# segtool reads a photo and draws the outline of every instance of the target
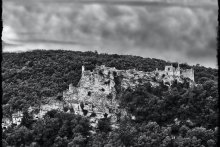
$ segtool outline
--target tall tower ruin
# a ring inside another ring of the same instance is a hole
[[[174,68],[171,64],[170,66],[165,66],[165,71],[167,74],[168,75],[173,76],[174,74]]]
[[[181,74],[182,76],[190,79],[193,81],[194,81],[194,71],[191,67],[191,69],[187,69],[182,71]]]
[[[82,65],[82,74],[85,70],[85,67],[86,66]]]

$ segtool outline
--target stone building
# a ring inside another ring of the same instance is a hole
[[[85,107],[83,108],[88,111],[88,115],[95,111],[98,114],[108,114],[108,117],[115,113],[118,108],[118,103],[116,99],[116,88],[115,77],[121,77],[120,85],[122,89],[126,89],[129,87],[134,88],[139,85],[149,82],[153,86],[159,86],[158,82],[154,80],[156,77],[163,80],[165,83],[169,83],[169,87],[176,78],[179,81],[181,81],[181,77],[186,77],[194,81],[194,73],[193,69],[185,70],[180,69],[179,64],[177,68],[175,68],[171,65],[167,67],[166,65],[164,70],[160,70],[156,69],[156,71],[152,72],[148,72],[138,71],[134,69],[124,70],[118,70],[113,67],[104,67],[106,65],[97,66],[93,71],[87,70],[86,71],[85,66],[82,66],[82,76],[76,88],[71,84],[69,85],[69,89],[63,92],[63,99],[69,106],[74,108],[75,113],[82,113],[82,109],[78,103],[83,103]]]
[[[2,127],[3,131],[9,127],[10,125],[11,127],[12,121],[8,118],[2,118]]]
[[[17,125],[17,126],[21,124],[21,121],[23,117],[23,112],[22,111],[18,111],[18,112],[12,114],[11,118],[7,118],[7,117],[2,118],[2,125],[3,131],[9,127],[9,126],[13,125]]]
[[[184,76],[183,77],[191,79],[193,82],[194,80],[194,70],[192,69],[185,69],[187,70],[182,70],[180,71],[180,75]]]
[[[22,111],[18,111],[18,112],[12,114],[12,124],[20,125],[21,121],[23,117],[23,115]]]
[[[155,72],[159,74],[161,76],[165,75],[170,76],[179,77],[188,78],[194,82],[194,70],[192,69],[187,69],[183,70],[185,69],[180,69],[179,65],[179,63],[177,68],[176,68],[171,65],[167,66],[166,65],[164,70],[158,70],[157,68]]]

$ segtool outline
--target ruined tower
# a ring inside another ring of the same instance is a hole
[[[168,75],[173,76],[174,74],[174,68],[171,64],[170,66],[165,66],[165,71],[167,74]]]
[[[82,74],[85,70],[85,67],[86,66],[82,65]]]
[[[191,69],[182,70],[181,73],[182,76],[190,79],[193,81],[194,81],[194,71],[191,67]]]
[[[180,69],[179,64],[178,62],[178,67],[175,69],[174,74],[174,75],[179,77],[180,75]]]

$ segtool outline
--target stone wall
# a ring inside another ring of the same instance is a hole
[[[23,113],[20,111],[17,112],[12,114],[12,124],[20,125],[18,124],[20,124],[23,117]]]
[[[3,131],[9,127],[12,123],[12,121],[8,118],[2,118],[2,127]]]
[[[194,70],[192,69],[185,69],[187,70],[183,70],[181,73],[181,74],[183,77],[191,79],[193,82],[194,80]]]
[[[179,68],[175,68],[172,66],[166,66],[164,70],[157,70],[153,72],[148,72],[138,71],[134,69],[124,70],[120,70],[102,65],[103,66],[98,66],[92,71],[86,70],[84,66],[82,68],[82,75],[77,87],[73,87],[71,83],[69,86],[69,89],[63,92],[63,100],[69,107],[73,108],[75,113],[80,115],[89,116],[94,112],[97,116],[91,120],[93,121],[103,117],[105,113],[107,116],[112,118],[112,120],[116,121],[116,115],[123,112],[124,115],[126,115],[125,111],[119,110],[119,104],[116,98],[116,83],[115,78],[120,77],[120,85],[121,89],[126,89],[129,87],[133,89],[138,85],[142,85],[149,82],[153,86],[159,86],[159,82],[161,81],[169,87],[171,86],[173,81],[176,80],[179,82],[184,82],[180,75],[182,74],[183,77],[192,77],[193,73],[193,70],[183,71]],[[84,106],[83,110],[80,105],[82,103]],[[83,113],[83,111],[87,111],[87,114]],[[189,78],[193,80],[195,78]]]
[[[188,69],[184,70],[180,69],[179,65],[177,68],[175,68],[172,66],[165,66],[165,70],[156,70],[155,72],[159,74],[161,76],[174,76],[174,78],[178,78],[182,76],[182,77],[192,79],[190,80],[194,81],[194,70],[192,69]]]

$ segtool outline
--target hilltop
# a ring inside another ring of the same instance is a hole
[[[49,97],[55,97],[59,95],[68,88],[69,84],[74,84],[72,85],[76,87],[81,77],[81,69],[82,65],[86,66],[86,69],[91,71],[98,65],[104,65],[107,67],[114,67],[119,70],[123,70],[134,69],[141,71],[147,72],[151,72],[156,69],[160,70],[164,70],[164,66],[173,64],[174,67],[177,67],[178,63],[170,63],[163,60],[151,58],[144,58],[136,56],[111,54],[113,55],[103,54],[99,54],[96,52],[83,52],[65,51],[61,50],[55,51],[36,50],[36,51],[20,53],[3,53],[2,70],[2,74],[3,100],[2,98],[3,105],[8,104],[12,110],[22,110],[22,108],[37,105],[40,103],[40,99],[43,99]],[[207,68],[200,66],[190,66],[186,64],[179,64],[180,68],[185,69],[194,69],[194,78],[196,83],[201,83],[209,79],[212,80],[217,81],[217,69]]]
[[[18,132],[25,132],[34,138],[26,138],[28,144],[35,142],[42,146],[58,145],[60,140],[65,147],[69,143],[77,144],[81,146],[93,146],[109,144],[113,146],[140,146],[144,144],[160,146],[161,145],[165,146],[171,142],[168,136],[173,135],[171,126],[176,126],[178,127],[176,144],[187,143],[191,144],[196,142],[201,145],[207,145],[211,143],[216,144],[216,136],[218,112],[217,103],[218,98],[217,83],[217,69],[206,68],[198,65],[192,66],[185,64],[171,63],[158,59],[144,58],[135,56],[99,54],[95,52],[49,51],[37,50],[37,51],[21,53],[4,53],[2,65],[3,87],[3,116],[15,119],[22,115],[21,123],[16,127],[6,130],[4,138],[9,144],[20,144],[14,140],[20,137]],[[32,112],[36,115],[31,116],[28,112],[34,111],[32,108],[40,108],[40,112]],[[197,136],[194,132],[199,132],[204,135],[208,135],[208,137]],[[144,134],[152,138],[151,139],[143,138],[143,133],[147,132],[151,134]],[[93,126],[92,121],[96,121],[96,125],[95,130],[89,126]],[[112,122],[117,123],[118,128],[112,128]],[[52,136],[53,137],[46,136],[52,129]],[[119,142],[111,143],[113,139],[120,140]],[[41,125],[45,128],[38,132]],[[158,130],[152,132],[151,127]],[[99,119],[94,120],[94,115]],[[156,133],[156,139],[152,133]],[[141,133],[141,129],[146,131]],[[13,136],[14,133],[19,136]],[[89,133],[95,133],[94,136]],[[44,138],[50,138],[48,141]],[[135,141],[138,138],[140,142]],[[34,119],[37,115],[38,119]],[[154,139],[157,143],[153,143]],[[7,122],[10,120],[3,120]]]

